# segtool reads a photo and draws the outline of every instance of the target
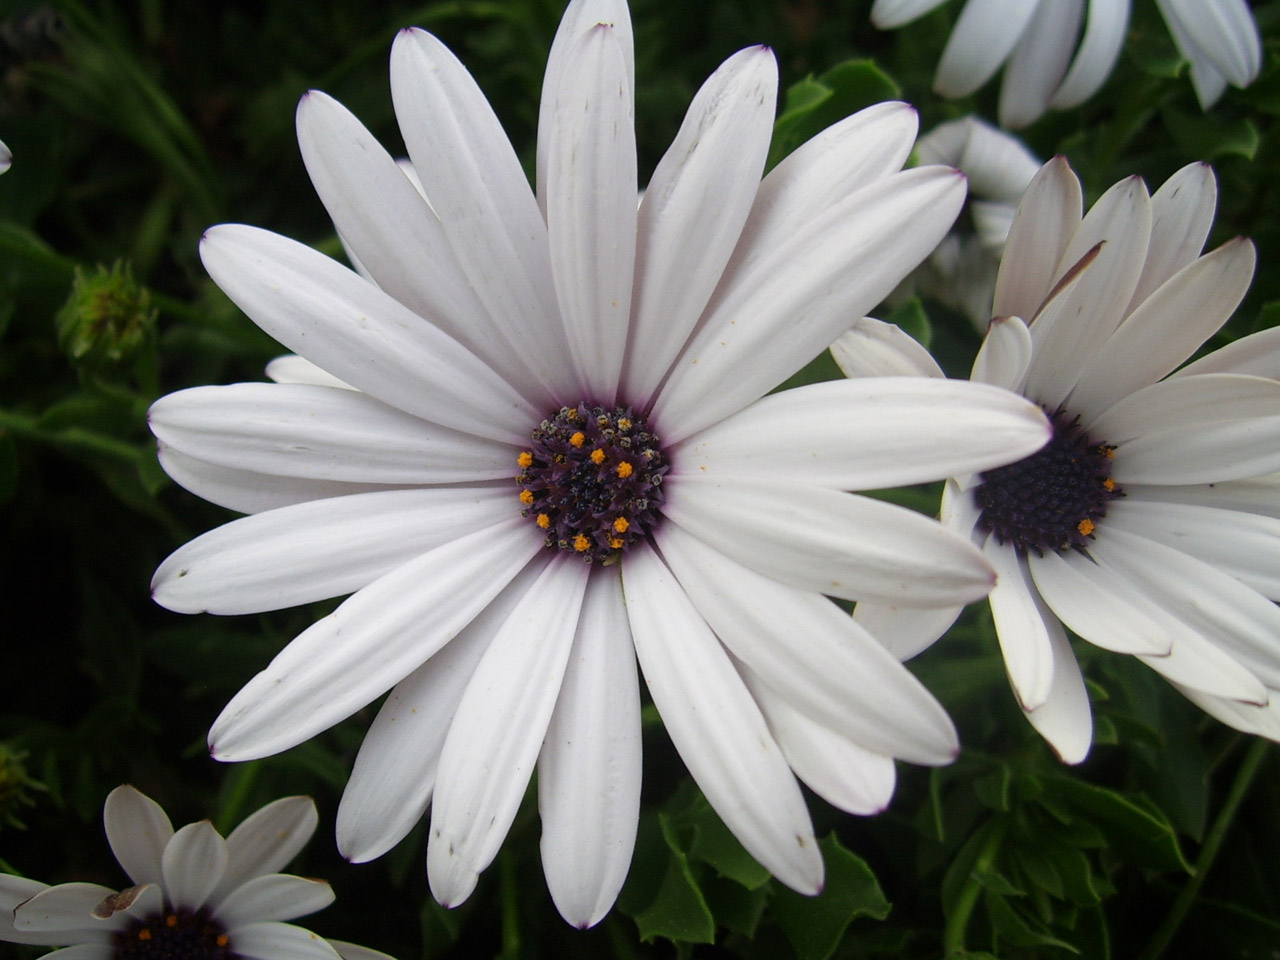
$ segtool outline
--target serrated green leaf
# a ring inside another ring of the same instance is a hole
[[[765,885],[752,890],[730,880],[707,876],[702,885],[702,892],[718,925],[728,930],[748,938],[754,937],[762,916],[771,898],[771,889]]]
[[[700,809],[683,822],[692,824],[694,828],[694,838],[687,852],[689,859],[708,863],[722,876],[732,880],[750,890],[762,887],[771,877],[770,873],[751,856],[705,800]]]
[[[1067,777],[1053,778],[1053,791],[1105,835],[1110,844],[1123,859],[1132,863],[1164,870],[1177,870],[1192,874],[1193,868],[1181,851],[1176,832],[1167,817],[1146,804],[1112,790]]]
[[[771,914],[782,928],[800,960],[827,960],[838,946],[850,921],[864,915],[883,920],[891,909],[873,872],[863,860],[843,847],[833,833],[819,841],[826,864],[826,884],[822,893],[815,897],[806,897],[785,889],[779,891],[772,904]]]
[[[642,819],[638,836],[636,861],[618,902],[619,909],[635,920],[641,941],[650,942],[659,937],[678,943],[714,943],[716,924],[683,849],[678,829],[669,814],[659,813],[656,817]]]

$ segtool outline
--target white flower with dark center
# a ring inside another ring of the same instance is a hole
[[[980,89],[1004,66],[998,111],[1001,126],[1013,129],[1031,124],[1049,108],[1064,109],[1078,106],[1095,94],[1111,73],[1124,43],[1130,12],[1130,0],[967,0],[941,57],[934,83],[935,92],[947,97],[964,97]],[[1246,0],[1155,0],[1179,51],[1189,62],[1192,82],[1203,109],[1218,101],[1228,84],[1242,88],[1256,79],[1262,64],[1261,38]],[[870,13],[873,23],[882,29],[899,28],[941,5],[946,0],[876,0]]]
[[[1062,158],[1047,163],[1027,191],[1009,237],[995,293],[996,315],[974,365],[972,379],[1020,391],[1050,416],[1055,436],[1043,450],[1017,463],[948,480],[942,520],[982,549],[1000,578],[988,599],[1014,694],[1031,722],[1068,763],[1083,760],[1093,736],[1089,703],[1064,627],[1099,648],[1137,656],[1210,714],[1239,729],[1280,740],[1280,590],[1280,364],[1280,328],[1253,335],[1178,369],[1227,319],[1246,293],[1256,264],[1254,246],[1238,237],[1201,256],[1216,207],[1216,182],[1206,164],[1187,165],[1149,197],[1143,181],[1131,177],[1108,190],[1082,219],[1081,185]],[[854,616],[908,657],[943,634],[960,610],[917,610],[871,602],[859,604]],[[898,363],[925,372],[931,362],[919,346],[899,352]]]
[[[611,906],[628,868],[636,830],[641,774],[638,662],[670,737],[707,798],[750,852],[788,886],[813,893],[824,872],[795,772],[835,803],[867,813],[885,806],[893,788],[893,757],[937,765],[954,757],[956,734],[941,707],[899,663],[823,595],[949,605],[986,595],[992,571],[973,546],[920,515],[843,491],[893,486],[1001,464],[1042,446],[1048,426],[1034,404],[989,386],[897,380],[825,383],[764,397],[919,264],[950,226],[965,196],[962,176],[942,167],[901,171],[915,136],[915,112],[900,103],[872,107],[827,130],[762,178],[775,108],[776,63],[761,46],[735,54],[705,83],[637,208],[631,29],[622,0],[571,2],[552,49],[542,96],[536,199],[489,105],[461,63],[430,33],[403,31],[392,50],[391,83],[399,123],[423,191],[336,101],[313,91],[298,107],[299,138],[310,175],[340,234],[373,282],[295,242],[245,225],[212,228],[201,250],[210,275],[257,324],[298,353],[269,367],[277,383],[198,388],[160,399],[150,414],[166,470],[192,492],[250,515],[200,537],[163,562],[153,582],[156,601],[176,611],[240,614],[354,594],[297,638],[230,702],[209,733],[215,757],[243,761],[291,748],[391,691],[367,734],[338,814],[339,849],[358,862],[389,851],[431,806],[427,867],[433,895],[448,906],[467,898],[510,827],[536,765],[544,869],[557,907],[572,924],[593,925]]]
[[[14,876],[0,874],[0,942],[66,947],[44,956],[61,960],[376,960],[392,960],[387,955],[355,945],[323,939],[303,928],[284,922],[321,910],[335,899],[327,882],[275,872],[295,857],[313,834],[318,821],[314,803],[307,797],[286,797],[257,810],[224,839],[207,820],[175,830],[161,807],[131,786],[120,786],[109,795],[104,806],[104,826],[113,853],[133,883],[121,891],[93,883],[73,882],[52,886]]]

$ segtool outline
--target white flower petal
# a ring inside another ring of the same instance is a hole
[[[762,46],[739,51],[708,78],[692,102],[676,138],[656,168],[640,205],[636,254],[637,277],[632,308],[634,319],[625,375],[626,393],[637,406],[648,403],[702,314],[741,235],[763,172],[773,125],[777,88],[777,68],[772,52]]]
[[[1054,93],[1066,75],[1083,15],[1084,0],[1043,0],[1036,7],[1036,14],[1018,39],[1006,66],[1001,83],[998,113],[1001,126],[1014,130],[1029,125],[1044,113]]]
[[[1068,71],[1049,101],[1049,106],[1058,109],[1068,109],[1079,105],[1094,95],[1109,76],[1117,61],[1126,36],[1130,11],[1130,0],[1089,0],[1085,32]]]
[[[337,843],[342,856],[356,863],[380,857],[401,841],[425,813],[435,787],[439,758],[450,723],[477,663],[495,634],[533,584],[543,567],[530,563],[457,636],[393,688],[364,737],[339,806],[337,817]]]
[[[948,98],[965,96],[977,90],[990,79],[1009,56],[1043,4],[1038,0],[969,0],[959,15],[940,60],[934,82],[934,91]]]
[[[72,882],[46,888],[13,907],[13,928],[20,935],[50,933],[58,934],[55,943],[65,943],[69,940],[100,942],[108,941],[112,932],[124,928],[130,921],[129,915],[123,912],[101,919],[94,916],[93,911],[104,899],[117,893],[110,888],[92,883]],[[48,942],[24,939],[20,942]]]
[[[1042,164],[1019,139],[973,116],[941,124],[919,139],[916,148],[919,164],[940,163],[958,167],[968,178],[971,197],[979,197],[1016,204]]]
[[[540,415],[509,384],[462,345],[370,283],[329,258],[297,242],[254,227],[226,223],[207,231],[199,249],[206,269],[228,296],[266,332],[339,378],[393,407],[457,430],[507,442],[522,443],[526,425],[538,422]]]
[[[654,407],[662,436],[671,444],[720,420],[763,395],[829,345],[848,325],[848,316],[863,315],[925,257],[955,219],[964,197],[962,176],[944,167],[918,168],[878,180],[826,211],[764,257],[751,275],[738,278],[723,298],[716,301],[674,368]]]
[[[1082,218],[1082,190],[1078,179],[1063,156],[1047,162],[1029,184],[1011,226],[995,289],[993,312],[995,316],[1016,316],[1029,320],[1037,315],[1054,284],[1062,257]]]
[[[225,707],[208,734],[214,757],[225,760],[254,759],[287,749],[354,713],[411,672],[469,623],[543,545],[527,521],[517,518],[454,541],[399,567],[357,593],[297,637]]]
[[[268,921],[246,925],[234,931],[231,947],[236,956],[249,960],[341,960],[339,954],[326,940],[306,929],[288,924]]]
[[[629,63],[612,27],[601,24],[577,39],[559,74],[557,89],[551,91],[551,134],[547,139],[545,203],[552,273],[562,316],[567,330],[569,355],[583,392],[611,404],[617,392],[627,340],[636,254],[637,182],[633,94]]]
[[[1035,711],[1047,702],[1053,688],[1055,660],[1052,641],[1056,619],[1041,600],[1033,584],[1025,561],[1020,559],[1012,548],[998,545],[993,535],[987,539],[983,552],[996,571],[997,580],[989,599],[998,639],[1012,687],[1024,711]]]
[[[1235,729],[1280,741],[1280,691],[1270,691],[1271,695],[1266,705],[1249,704],[1229,699],[1210,696],[1194,689],[1174,683],[1177,690],[1207,713]]]
[[[217,908],[218,919],[230,930],[257,922],[289,920],[319,911],[333,902],[335,894],[326,881],[276,873],[256,877],[238,886]]]
[[[827,802],[848,813],[867,815],[879,813],[888,807],[896,784],[896,771],[892,757],[870,751],[856,742],[816,723],[777,694],[749,668],[739,662],[738,668],[746,684],[759,705],[781,750],[798,777]]]
[[[175,833],[168,817],[159,804],[130,785],[124,785],[114,789],[108,796],[104,805],[104,828],[114,856],[136,885],[162,882],[162,858],[166,845]]]
[[[972,601],[985,595],[993,582],[990,568],[973,546],[924,516],[889,503],[802,484],[682,476],[668,485],[664,515],[714,548],[754,570],[792,586],[846,599],[872,598],[935,607]]]
[[[1189,504],[1219,509],[1239,511],[1280,519],[1280,473],[1237,481],[1215,482],[1192,485],[1153,484],[1126,484],[1125,491],[1128,497],[1137,500]]]
[[[671,740],[712,807],[751,855],[785,885],[804,893],[815,894],[823,885],[823,866],[802,794],[756,703],[722,647],[654,551],[644,548],[631,551],[622,563],[627,608],[637,655],[646,683]]]
[[[1158,288],[1200,255],[1213,222],[1217,198],[1216,182],[1212,168],[1205,162],[1193,162],[1178,170],[1163,183],[1152,196],[1152,234],[1145,265],[1129,306],[1131,312]]]
[[[306,384],[352,390],[356,389],[333,376],[310,361],[295,354],[287,354],[275,358],[268,362],[264,370],[265,374],[274,382],[284,384]]]
[[[333,939],[329,939],[327,943],[338,952],[343,960],[396,960],[390,955],[358,945],[343,941]]]
[[[853,327],[831,344],[830,350],[833,358],[846,377],[914,376],[944,378],[944,373],[927,349],[896,324],[886,323],[870,317],[865,317],[855,323]]]
[[[332,481],[387,484],[443,483],[510,478],[516,451],[509,445],[437,426],[355,391],[300,384],[239,383],[234,385],[197,387],[169,394],[154,403],[147,418],[153,433],[168,446],[212,464],[263,474]]]
[[[872,23],[880,29],[894,29],[915,20],[939,6],[947,0],[874,0],[870,16]]]
[[[304,795],[278,799],[255,811],[237,826],[227,838],[228,864],[221,881],[210,897],[210,902],[216,909],[222,899],[234,889],[252,878],[277,872],[294,859],[313,835],[318,823],[318,814],[314,801]]]
[[[1047,441],[1051,433],[1040,409],[1010,392],[968,382],[919,377],[877,377],[823,382],[766,396],[736,415],[693,436],[671,451],[673,466],[670,483],[684,476],[738,477],[744,479],[814,484],[844,490],[877,489],[931,481],[951,475],[990,469],[1031,454]]]
[[[657,540],[667,564],[692,602],[725,647],[790,704],[821,725],[876,752],[928,765],[952,762],[959,750],[955,730],[943,709],[912,674],[846,614],[820,594],[790,588],[734,562],[673,525],[662,530]]]
[[[985,383],[1013,391],[1020,390],[1032,359],[1032,340],[1026,325],[1019,317],[996,317],[991,320],[973,366],[971,379],[976,382]],[[1012,452],[1007,462],[1014,462],[1017,458]]]
[[[562,686],[538,760],[538,802],[542,825],[540,850],[548,887],[560,914],[575,927],[586,928],[598,923],[612,906],[625,879],[631,860],[638,822],[642,771],[639,681],[620,579],[611,571],[600,571],[591,576]]]
[[[1162,378],[1180,364],[1224,324],[1247,293],[1254,271],[1256,256],[1252,242],[1240,237],[1193,261],[1156,290],[1131,313],[1109,339],[1075,387],[1070,398],[1070,407],[1085,423],[1131,393]]]
[[[1280,380],[1280,327],[1272,327],[1238,339],[1189,364],[1171,375],[1171,379],[1210,373],[1235,373]]]
[[[1117,446],[1142,439],[1150,434],[1187,428],[1188,433],[1194,428],[1226,422],[1276,417],[1280,412],[1280,382],[1260,377],[1230,373],[1207,373],[1202,375],[1173,377],[1136,390],[1116,403],[1102,415],[1080,424],[1084,430]],[[1117,466],[1125,465],[1117,452]],[[1192,482],[1167,478],[1165,482]],[[1223,463],[1225,473],[1230,463]]]
[[[320,91],[310,91],[299,103],[297,117],[299,146],[311,180],[343,240],[358,263],[379,287],[499,369],[526,397],[540,404],[550,404],[549,396],[490,316],[469,284],[441,224],[431,206],[393,158],[344,106]]]
[[[853,612],[853,619],[865,629],[895,657],[904,661],[917,655],[944,635],[963,611],[963,606],[928,608],[920,608],[873,601],[858,601]]]
[[[152,580],[152,599],[177,612],[246,613],[277,609],[354,592],[421,555],[510,517],[516,502],[510,491],[494,487],[449,487],[389,491],[318,500],[275,509],[233,521],[191,540],[160,564]]]
[[[540,382],[552,389],[567,387],[562,367],[568,348],[555,299],[545,222],[515,153],[485,97],[463,65],[435,36],[412,28],[397,35],[391,58],[391,88],[398,122],[415,169],[467,279],[517,356],[521,356]],[[559,404],[575,398],[554,396]]]
[[[1257,25],[1245,0],[1157,0],[1157,4],[1183,54],[1194,62],[1204,59],[1233,86],[1246,87],[1257,77],[1262,65],[1262,47]],[[1207,108],[1213,103],[1202,98],[1202,106]]]
[[[556,702],[582,608],[590,568],[565,554],[547,563],[540,576],[490,642],[474,672],[455,713],[440,756],[439,777],[432,804],[427,857],[428,880],[434,897],[445,907],[455,906],[467,898],[476,885],[478,874],[492,861],[514,818],[529,781]]]
[[[171,906],[197,910],[204,904],[222,878],[228,862],[226,841],[220,836],[208,820],[187,825],[177,830],[165,848],[162,861],[166,899]]]
[[[1052,658],[1052,685],[1042,704],[1034,710],[1026,712],[1027,719],[1056,752],[1061,761],[1076,765],[1084,760],[1090,748],[1093,729],[1091,711],[1086,687],[1080,669],[1061,624],[1050,615],[1045,620]]]
[[[117,955],[113,945],[96,943],[82,943],[50,952],[41,956],[36,960],[111,960]]]

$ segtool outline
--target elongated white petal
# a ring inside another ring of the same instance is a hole
[[[182,453],[160,442],[157,449],[158,459],[166,473],[183,488],[212,503],[240,513],[256,513],[284,506],[351,494],[395,490],[399,486],[320,480],[308,480],[264,474],[216,465]]]
[[[82,943],[50,952],[37,959],[40,960],[111,960],[116,955],[114,945],[99,943]]]
[[[559,392],[572,387],[562,371],[568,347],[555,298],[545,222],[514,151],[487,101],[464,66],[435,36],[414,28],[398,34],[391,56],[391,88],[398,122],[415,169],[467,279],[504,336],[560,404],[570,399]]]
[[[428,879],[434,897],[447,908],[462,902],[474,890],[478,875],[493,859],[514,818],[531,775],[558,696],[581,611],[590,568],[563,554],[550,562],[484,651],[454,715],[440,758],[438,782],[432,805],[427,858]]]
[[[567,330],[569,353],[581,391],[612,403],[620,380],[629,327],[633,272],[636,262],[636,153],[633,95],[629,64],[612,27],[602,24],[580,37],[570,52],[559,77],[559,88],[552,92],[551,134],[547,139],[545,204],[552,270],[559,307]]]
[[[1045,622],[1052,658],[1052,683],[1043,703],[1034,710],[1026,712],[1027,719],[1055,751],[1063,763],[1074,764],[1082,762],[1088,754],[1092,738],[1092,717],[1087,691],[1080,669],[1061,624],[1046,612]]]
[[[1174,642],[1177,625],[1150,608],[1141,595],[1116,590],[1109,570],[1075,552],[1061,554],[1051,551],[1042,555],[1029,555],[1027,559],[1030,574],[1041,597],[1057,617],[1076,634],[1097,646],[1119,653],[1166,656]],[[1108,516],[1106,530],[1113,522],[1113,517]]]
[[[541,415],[504,380],[465,347],[367,281],[327,257],[299,243],[258,228],[230,223],[209,229],[201,244],[202,261],[213,279],[246,314],[277,340],[369,395],[424,419],[479,436],[518,444]]]
[[[221,881],[209,898],[215,910],[226,895],[250,879],[267,874],[277,873],[299,853],[314,833],[319,819],[314,801],[304,795],[278,799],[257,810],[238,825],[227,837],[228,862]]]
[[[340,954],[342,960],[394,960],[396,959],[384,953],[362,946],[339,940],[329,939],[328,943]]]
[[[1056,157],[1047,162],[1029,184],[1011,226],[997,278],[993,307],[994,316],[1017,316],[1029,321],[1037,315],[1054,284],[1062,257],[1082,218],[1082,190],[1078,179],[1064,157]]]
[[[105,801],[103,818],[106,835],[114,856],[136,885],[163,882],[161,861],[166,845],[175,833],[167,814],[159,804],[131,786],[124,785],[113,789]]]
[[[1248,415],[1232,418],[1225,411],[1223,419],[1205,422],[1190,422],[1182,427],[1148,431],[1129,442],[1117,446],[1114,478],[1118,483],[1143,482],[1188,484],[1248,478],[1280,470],[1280,421],[1273,414],[1250,411]]]
[[[187,825],[177,830],[165,848],[162,863],[166,896],[171,905],[196,910],[202,907],[221,879],[226,867],[228,858],[226,843],[208,820]]]
[[[453,716],[481,656],[541,572],[541,564],[530,564],[518,573],[501,593],[456,637],[392,689],[361,744],[337,813],[337,839],[339,851],[352,862],[364,862],[381,856],[402,840],[426,811],[434,790],[440,754]]]
[[[1016,204],[1042,164],[1017,138],[972,116],[941,124],[919,139],[916,148],[920,164],[941,163],[958,167],[968,177],[971,196]]]
[[[961,12],[940,59],[934,82],[934,90],[942,96],[954,98],[970,94],[985,84],[1009,56],[1043,4],[1037,0],[968,0]]]
[[[230,946],[236,955],[247,960],[341,960],[339,954],[326,940],[306,929],[288,924],[268,921],[246,925],[235,930]]]
[[[299,384],[240,383],[235,385],[198,387],[169,394],[154,403],[147,418],[153,433],[166,445],[212,464],[264,474],[333,481],[386,484],[441,483],[508,478],[516,452],[511,446],[434,425],[355,391]]]
[[[310,914],[327,907],[334,899],[334,892],[326,881],[276,873],[256,877],[238,886],[217,908],[217,918],[230,930],[252,923],[289,920]]]
[[[305,358],[294,354],[286,354],[270,360],[264,368],[265,374],[274,382],[282,384],[306,384],[352,390],[354,388],[330,374]]]
[[[1054,93],[1066,75],[1083,14],[1084,0],[1042,0],[1036,7],[1035,14],[1019,38],[1006,65],[1001,84],[998,112],[1001,127],[1016,129],[1029,125],[1044,113]]]
[[[711,306],[709,315],[682,354],[654,406],[660,429],[669,442],[676,442],[738,410],[757,399],[827,347],[848,325],[848,317],[863,315],[924,258],[951,225],[964,199],[963,177],[947,168],[918,168],[878,180],[817,217],[764,258],[750,275],[741,277]]]
[[[642,771],[639,685],[634,650],[619,577],[612,571],[598,571],[590,579],[566,672],[538,760],[538,800],[542,826],[540,849],[547,884],[559,912],[570,923],[582,929],[595,925],[611,908],[626,877],[632,855],[638,822]]]
[[[153,577],[152,596],[158,604],[180,612],[247,613],[286,607],[354,592],[423,554],[509,518],[515,511],[510,491],[494,487],[417,489],[361,494],[302,503],[246,517],[217,528],[185,544],[162,563]]]
[[[917,655],[945,634],[963,611],[963,606],[923,608],[872,601],[858,601],[853,613],[854,620],[865,629],[896,658],[904,661]]]
[[[1128,483],[1124,489],[1128,497],[1137,500],[1171,503],[1182,503],[1226,510],[1241,511],[1256,515],[1280,519],[1280,473],[1243,480],[1186,485]]]
[[[109,940],[112,932],[123,928],[131,921],[128,913],[120,912],[106,918],[96,918],[92,912],[104,899],[116,893],[110,888],[93,883],[73,882],[45,888],[30,898],[16,905],[12,912],[14,930],[21,935],[46,932],[59,934],[56,943],[65,943],[71,939],[101,942]]]
[[[1235,373],[1276,379],[1280,379],[1280,327],[1272,327],[1238,339],[1189,364],[1171,375],[1171,379],[1210,373]]]
[[[922,16],[947,1],[945,0],[874,0],[870,16],[872,23],[880,29],[893,29],[904,25]]]
[[[954,729],[942,707],[902,665],[845,613],[819,594],[788,587],[732,561],[674,525],[663,530],[657,540],[666,561],[697,610],[727,649],[793,706],[823,726],[878,753],[927,764],[945,764],[953,760],[959,748]]]
[[[1260,72],[1262,61],[1262,47],[1257,25],[1245,0],[1157,0],[1157,4],[1183,54],[1194,62],[1203,58],[1233,86],[1243,87],[1251,83]],[[1213,103],[1202,98],[1202,105],[1206,108]]]
[[[1212,697],[1192,688],[1173,683],[1177,690],[1207,713],[1224,723],[1236,729],[1280,741],[1280,691],[1272,690],[1268,703],[1264,705],[1247,704],[1224,698]]]
[[[846,490],[887,488],[988,469],[1031,454],[1047,441],[1051,433],[1042,412],[1028,401],[1009,392],[978,384],[922,377],[876,377],[818,383],[767,396],[731,418],[698,433],[671,451],[673,484],[680,476],[736,476],[744,479],[802,482]]]
[[[14,928],[14,908],[39,893],[49,888],[48,884],[8,874],[0,874],[0,939],[4,942],[40,945],[53,945],[68,942],[65,933],[44,934],[36,932],[19,933]]]
[[[1052,644],[1052,625],[1057,620],[1041,600],[1031,580],[1026,564],[1011,548],[998,545],[993,535],[987,539],[983,552],[996,571],[997,580],[989,598],[998,639],[1012,687],[1024,711],[1035,711],[1047,702],[1054,683],[1054,656]]]
[[[443,646],[477,615],[543,545],[527,522],[519,517],[447,544],[397,568],[351,597],[332,613],[300,634],[225,707],[208,735],[214,757],[226,760],[253,759],[287,749],[350,715],[396,683]]]
[[[668,485],[664,514],[699,539],[750,568],[792,586],[846,599],[872,598],[935,607],[967,602],[985,595],[993,582],[990,568],[973,546],[924,516],[881,501],[801,484],[681,476]]]
[[[1205,162],[1193,162],[1179,169],[1162,184],[1152,196],[1152,235],[1141,277],[1131,299],[1129,310],[1133,310],[1158,288],[1199,256],[1211,228],[1216,208],[1217,194],[1216,182],[1212,168]]]
[[[1068,109],[1079,105],[1093,96],[1109,76],[1118,58],[1126,36],[1130,9],[1130,0],[1089,0],[1085,32],[1067,73],[1049,101],[1049,106],[1058,109]]]
[[[847,377],[915,376],[941,378],[946,376],[926,348],[895,324],[883,322],[871,317],[865,317],[855,323],[850,330],[840,336],[830,347],[832,357]]]
[[[707,800],[749,853],[784,884],[803,893],[815,894],[823,885],[823,865],[801,792],[756,703],[721,646],[666,567],[651,549],[632,550],[622,562],[627,608],[637,655],[646,683],[672,741]]]
[[[971,375],[972,381],[990,384],[1012,391],[1020,391],[1032,358],[1032,340],[1025,323],[1019,317],[995,317],[991,321],[974,363]],[[1016,456],[1010,455],[1009,462],[1016,461]]]
[[[1157,433],[1186,427],[1189,433],[1193,428],[1235,421],[1274,417],[1280,414],[1280,383],[1266,378],[1230,373],[1207,373],[1202,375],[1173,377],[1132,392],[1096,418],[1082,422],[1081,427],[1088,432],[1118,446]]]
[[[731,56],[704,84],[692,102],[678,134],[654,172],[640,207],[636,256],[637,275],[632,308],[634,319],[627,360],[626,389],[633,402],[644,405],[655,392],[706,306],[743,231],[764,167],[772,129],[777,87],[777,68],[771,50],[755,46]]]
[[[544,385],[539,383],[472,290],[434,210],[393,158],[344,106],[321,92],[311,90],[299,103],[297,118],[299,146],[311,180],[345,244],[378,286],[404,305],[430,321],[501,371],[528,399],[544,405],[550,401]]]
[[[787,761],[800,779],[827,802],[849,813],[866,815],[881,812],[889,805],[896,783],[896,771],[892,757],[871,751],[856,742],[817,723],[775,692],[745,665],[738,663],[738,669],[761,710]]]

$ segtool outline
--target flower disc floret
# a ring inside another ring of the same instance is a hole
[[[1079,418],[1061,409],[1050,415],[1054,436],[1040,451],[1020,461],[982,473],[983,482],[973,494],[981,512],[977,526],[994,534],[1000,545],[1011,544],[1021,556],[1074,549],[1085,553],[1099,521],[1106,515],[1106,504],[1124,493],[1110,476],[1114,446],[1092,439],[1079,428]]]
[[[521,513],[546,532],[545,545],[575,554],[587,562],[615,563],[631,545],[651,534],[660,519],[663,500],[662,482],[669,467],[656,435],[627,407],[608,408],[580,403],[575,407],[563,407],[532,432],[530,448],[518,456]]]
[[[219,960],[235,960],[229,945],[230,939],[225,927],[206,909],[193,910],[182,908],[145,919],[134,920],[128,928],[113,933],[113,960]]]

